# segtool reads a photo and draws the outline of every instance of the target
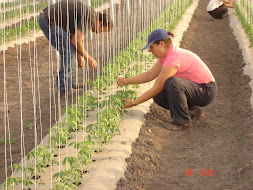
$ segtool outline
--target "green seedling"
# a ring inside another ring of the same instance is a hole
[[[50,137],[49,142],[49,144],[53,147],[58,148],[62,148],[66,146],[67,141],[71,136],[67,129],[64,128],[62,123],[60,123],[56,124],[54,127],[53,126],[49,132]]]
[[[22,177],[14,177],[12,176],[7,178],[4,183],[3,183],[1,187],[2,187],[6,190],[10,189],[14,189],[17,185],[22,184],[23,184],[24,188],[26,188],[33,184],[31,180],[30,179],[27,174],[28,174],[29,171],[24,167],[21,166],[21,165],[14,163],[16,164],[13,164],[11,168],[13,169],[11,170],[18,172],[18,171],[22,171],[23,175],[23,179]]]
[[[81,169],[83,167],[79,159],[78,158],[70,157],[65,157],[63,164],[65,167],[64,171],[59,172],[53,175],[53,179],[55,180],[59,178],[60,178],[60,184],[58,181],[55,185],[55,187],[61,187],[68,188],[72,183],[72,188],[76,189],[79,184],[80,184],[83,177],[83,173]],[[68,164],[70,165],[69,169],[66,169],[66,165]]]
[[[53,177],[57,179],[59,177],[60,177],[60,181],[58,181],[60,182],[56,181],[52,184],[54,185],[53,190],[70,190],[77,189],[77,186],[73,184],[71,180],[65,178],[65,173],[57,174],[59,173],[56,174],[60,175],[58,177],[57,175]]]
[[[9,11],[5,13],[5,18],[6,20],[9,19],[13,18],[18,17],[21,15],[29,14],[30,13],[39,12],[44,8],[48,6],[48,2],[43,2],[39,3],[30,5],[24,6],[20,9],[20,8]]]
[[[74,142],[69,145],[75,144],[75,148],[79,151],[77,156],[79,161],[82,165],[88,166],[88,163],[89,165],[92,161],[91,158],[94,151],[94,149],[95,143],[88,138],[88,139],[82,142],[77,142],[77,143],[75,142],[74,144]]]
[[[83,117],[83,108],[80,106],[70,105],[72,106],[69,106],[63,109],[62,112],[63,116],[65,114],[70,117],[77,117],[78,119],[82,119]]]
[[[89,95],[83,95],[85,96],[78,97],[77,100],[77,104],[84,109],[86,108],[86,110],[92,111],[96,109],[97,107],[97,98],[95,96]]]
[[[136,91],[132,90],[128,90],[122,91],[124,90],[118,90],[116,93],[116,94],[119,98],[132,99],[136,99],[138,96]]]
[[[250,48],[253,47],[253,16],[252,11],[253,13],[252,4],[248,1],[243,0],[239,2],[241,3],[235,3],[236,10],[237,14],[238,17],[241,22],[245,32],[249,38],[250,42]]]
[[[27,153],[26,157],[28,161],[32,159],[36,159],[36,162],[38,166],[42,167],[46,167],[50,165],[59,164],[56,160],[55,158],[52,150],[48,150],[50,149],[46,146],[44,147],[38,146],[34,151]]]
[[[31,130],[33,128],[34,124],[34,119],[31,119],[29,120],[25,123],[23,124]]]
[[[15,144],[16,143],[18,138],[16,134],[15,133],[11,133],[10,138],[11,139],[6,139],[6,143],[9,144]],[[4,138],[0,138],[0,145],[4,145],[5,143],[5,139]]]

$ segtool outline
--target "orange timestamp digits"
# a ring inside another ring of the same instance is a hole
[[[185,172],[185,176],[192,176],[193,173],[191,169],[190,170],[186,169]]]
[[[201,176],[214,176],[214,171],[212,168],[211,170],[209,169],[206,170],[202,169],[201,172]]]
[[[214,171],[212,168],[211,170],[209,169],[205,170],[203,168],[200,172],[201,176],[214,176]],[[193,173],[192,169],[188,169],[190,170],[186,169],[185,172],[185,176],[192,176],[193,174]]]

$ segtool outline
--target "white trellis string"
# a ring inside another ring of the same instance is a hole
[[[88,30],[88,36],[87,34],[88,39],[92,39],[93,35],[91,30]],[[87,5],[90,6],[91,6],[91,0],[85,0],[87,1]]]
[[[8,171],[7,160],[7,120],[8,122],[7,117],[8,112],[7,101],[7,96],[6,79],[6,72],[5,55],[5,47],[3,50],[3,56],[4,72],[4,119],[5,135],[5,170],[6,182],[7,180],[8,174],[7,169]],[[3,41],[2,41],[4,48],[5,46],[5,37],[4,39],[5,33],[5,3],[4,6],[3,15],[4,29],[2,34],[3,38]],[[11,156],[11,143],[10,145],[10,154]],[[10,131],[9,133],[9,143],[10,141]],[[2,17],[2,8],[1,10],[1,19]],[[6,189],[7,187],[7,182],[6,184]],[[11,161],[11,165],[12,167],[12,163]],[[13,158],[12,157],[12,156],[9,157]]]
[[[83,123],[84,129],[83,127],[82,133],[83,139],[85,138],[86,134],[86,130],[85,130],[87,123],[86,124],[87,120],[86,122],[87,114],[87,105],[85,102],[87,101],[87,96],[84,96],[88,94],[88,89],[87,91],[88,85],[89,87],[87,80],[88,82],[88,69],[86,61],[86,59],[83,66],[83,70],[82,72],[83,78],[82,82],[84,89],[83,87],[82,94],[84,98],[82,100],[83,110],[84,115],[83,119]],[[82,32],[83,36],[87,37],[87,31],[85,29],[86,26],[82,25]],[[85,47],[85,42],[83,45],[84,50],[85,49],[88,49],[86,48]],[[86,37],[84,40],[84,42],[86,38],[87,39]],[[84,9],[83,12],[85,11]],[[86,44],[88,44],[87,42]],[[88,45],[86,46],[88,47]],[[85,103],[85,106],[84,104]]]
[[[33,83],[33,89],[32,87],[33,93],[33,97],[34,115],[34,137],[35,149],[36,151],[37,143],[37,132],[36,127],[37,123],[36,116],[36,72],[37,70],[37,75],[39,79],[38,73],[37,64],[36,57],[37,59],[36,48],[36,32],[35,23],[34,26],[34,58],[33,63],[34,61],[33,71],[34,69],[33,76],[34,76]],[[37,160],[37,154],[35,154],[35,160],[34,164],[35,172],[35,189],[37,185],[37,166],[36,168]],[[34,12],[34,24],[35,22],[35,15],[36,11],[35,6],[35,0],[33,0]],[[39,93],[39,87],[38,89],[38,95]]]
[[[100,44],[100,40],[99,35],[96,35],[95,39],[96,45],[97,48],[95,49],[97,50],[96,53],[97,60],[96,60],[98,64],[97,67],[97,76],[99,79],[99,81],[103,80],[103,74],[101,75],[102,70],[103,66],[102,59],[103,61],[102,57],[100,60],[99,52],[101,51]],[[100,88],[101,90],[103,86],[100,85],[100,82],[98,82],[97,87],[97,93],[98,99],[102,98],[101,97],[100,92]],[[98,135],[100,135],[100,127],[99,123],[100,125],[101,114],[100,117],[98,119]],[[99,105],[99,101],[98,102],[97,114],[99,114],[100,110],[102,110]],[[98,139],[99,146],[99,150],[101,148],[100,139]],[[93,42],[90,43],[93,44]],[[99,64],[102,63],[101,65]],[[102,39],[103,41],[103,38]]]
[[[130,14],[130,4],[129,0],[126,0],[126,4],[127,8],[126,6],[127,12],[128,17]]]
[[[121,27],[114,27],[118,34],[115,38],[116,39],[115,42],[115,47],[121,47],[120,46],[120,39],[121,41],[120,36],[120,31],[121,33],[120,28]],[[117,19],[116,25],[117,24],[118,26],[121,22],[120,21],[121,18],[119,13],[121,10],[121,8],[122,4],[120,0],[118,7],[118,14],[116,15]],[[118,53],[117,49],[115,48],[115,55],[119,54]],[[117,64],[117,66],[120,64],[118,63],[120,62],[115,62],[112,64]],[[119,74],[120,72],[120,71],[119,67],[118,67],[117,67],[118,71]],[[114,66],[113,68],[115,68]]]
[[[19,53],[18,55],[17,53],[18,68],[19,84],[20,103],[21,126],[21,159],[24,158],[25,152],[24,135],[23,126],[23,115],[22,108],[23,110],[22,97],[22,68],[21,51],[21,46],[19,49]],[[24,163],[23,159],[22,160],[22,165],[21,163],[22,169],[22,190],[23,188],[24,172],[23,168],[24,168],[25,163]],[[21,45],[21,37],[22,39],[21,32],[21,28],[20,26],[20,30],[19,41]],[[20,2],[20,14],[21,12],[21,0]],[[20,15],[20,21],[21,19],[21,13]],[[18,57],[19,54],[19,58]]]
[[[49,48],[49,58],[48,60],[49,66],[48,70],[49,74],[49,118],[49,126],[50,126],[49,130],[50,130],[52,129],[52,104],[53,106],[54,104],[55,110],[56,113],[57,110],[56,107],[55,97],[56,97],[54,89],[55,89],[54,84],[54,82],[52,86],[52,81],[54,81],[53,72],[54,71],[53,66],[53,52],[51,51],[57,51],[52,49],[51,40],[50,41],[48,46]],[[50,184],[51,190],[53,187],[53,172],[51,167],[50,172]],[[49,145],[50,143],[49,149],[51,153],[52,151],[52,145],[51,147],[52,142],[51,135],[49,137]],[[51,39],[51,25],[49,25],[49,39]],[[49,2],[48,0],[48,6],[50,6],[53,2],[54,4],[54,0],[50,0]],[[57,56],[56,59],[57,63],[59,63],[59,56]],[[53,161],[51,157],[51,165]],[[52,100],[52,95],[53,94],[53,98],[53,100]],[[54,116],[55,115],[56,118],[56,114],[57,115],[55,112]],[[55,117],[55,121],[56,121],[56,119]],[[53,79],[50,78],[52,77]],[[53,88],[53,93],[52,90]],[[52,102],[53,101],[53,104],[52,103]]]
[[[110,0],[110,17],[113,24],[114,24],[115,20],[114,22],[114,4],[113,6],[114,2],[113,0]],[[103,5],[102,4],[102,6],[103,6]]]
[[[9,142],[10,159],[10,163],[12,174],[13,176],[12,159],[12,154],[11,137],[11,133],[9,121],[8,106],[7,96],[6,81],[6,75],[5,68],[4,69],[4,76],[5,74],[4,78],[5,82],[4,89],[5,87],[4,92],[4,118],[5,134],[5,168],[6,172],[5,170],[6,180],[8,176],[7,169],[8,171],[7,162],[7,144],[8,144],[7,142]],[[7,140],[7,133],[6,129],[8,129],[8,141]],[[5,59],[4,57],[4,63],[5,61]],[[5,67],[5,63],[4,64],[4,68]]]
[[[60,80],[59,82],[60,76],[58,71],[60,70],[60,63],[58,63],[62,60],[59,60],[59,62],[57,62],[57,70],[58,84],[57,82],[58,90],[58,94],[57,92],[58,96],[58,118],[62,117],[61,116],[61,105],[60,88]],[[59,147],[58,152],[58,163],[59,161],[58,172],[62,171],[61,170],[61,161],[60,163],[61,157],[61,150]],[[56,46],[59,48],[61,48],[60,45],[60,39],[59,35],[55,35],[56,41],[57,42]],[[55,33],[60,33],[60,27],[56,27],[56,23],[54,23],[55,25]],[[64,63],[64,61],[65,57],[64,54],[64,50],[63,52],[63,56],[61,58]],[[59,7],[61,3],[61,2],[62,1],[57,1]],[[66,88],[65,86],[65,90],[64,94],[66,98]],[[60,14],[58,10],[57,15],[59,19],[59,14]],[[59,140],[58,138],[59,144],[60,142],[60,134],[59,136]],[[57,124],[57,127],[61,127],[59,125],[61,124]],[[65,80],[65,76],[64,77],[64,82],[66,82]],[[60,182],[60,179],[58,179],[58,182]],[[64,64],[62,65],[64,68]],[[54,20],[56,19],[55,17]],[[64,72],[64,76],[65,74]],[[60,147],[60,143],[59,145]]]

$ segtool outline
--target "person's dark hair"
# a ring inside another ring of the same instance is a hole
[[[105,27],[113,28],[111,27],[113,27],[113,23],[112,22],[109,15],[105,13],[99,13],[98,16],[99,21],[102,21],[103,24],[101,24]]]
[[[170,46],[172,43],[172,39],[170,39],[174,37],[174,34],[172,32],[168,32],[168,36],[169,34],[170,38],[168,38],[161,40],[155,41],[154,44],[159,45],[160,43],[160,41],[162,41],[167,45],[165,46]]]

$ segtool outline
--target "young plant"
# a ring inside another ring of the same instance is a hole
[[[83,129],[83,127],[79,124],[83,121],[75,116],[70,116],[66,118],[64,122],[61,123],[65,126],[67,126],[67,130],[69,134],[72,132]]]
[[[68,131],[68,130],[63,127],[63,123],[58,123],[50,129],[49,134],[50,135],[49,144],[53,147],[57,148],[61,148],[65,147],[66,144],[68,139],[72,136],[71,135]]]
[[[16,134],[15,133],[11,133],[10,135],[10,139],[6,139],[6,143],[9,144],[15,144],[16,143],[18,138]],[[5,139],[4,138],[0,138],[0,145],[4,145],[5,143]]]
[[[121,99],[121,98],[130,99],[136,99],[138,96],[136,91],[134,90],[118,90],[116,93],[117,96]]]
[[[33,184],[31,180],[28,178],[26,178],[22,180],[22,178],[20,177],[16,178],[18,177],[8,177],[5,181],[0,187],[0,188],[4,188],[6,190],[13,189],[19,184],[23,184],[24,188],[25,189],[29,189],[28,187]]]
[[[36,156],[36,161],[37,165],[44,168],[49,166],[50,165],[59,164],[56,160],[53,153],[53,150],[50,151],[48,147],[46,146],[44,147],[38,146],[34,151],[27,153],[26,157],[28,161],[35,158]]]
[[[55,180],[59,178],[60,178],[60,184],[59,182],[55,182],[55,189],[59,189],[60,187],[65,189],[71,187],[71,189],[76,189],[79,184],[80,184],[83,177],[83,173],[82,170],[79,170],[83,167],[82,165],[78,158],[70,157],[65,157],[63,164],[65,168],[64,171],[61,171],[53,175],[53,179]],[[67,164],[69,165],[69,169],[65,169],[67,168]]]
[[[12,176],[7,178],[4,183],[3,183],[1,187],[0,185],[1,189],[2,187],[6,190],[10,189],[14,189],[17,185],[22,184],[23,184],[24,188],[26,188],[33,184],[33,183],[28,176],[28,170],[24,167],[23,167],[20,165],[15,163],[15,164],[12,165],[12,170],[18,172],[18,171],[22,171],[23,173],[23,178],[21,177],[14,177]]]
[[[70,190],[77,189],[77,186],[72,183],[72,181],[65,177],[66,175],[66,173],[64,172],[60,172],[62,173],[58,173],[53,176],[53,179],[56,180],[58,178],[60,178],[60,181],[54,181],[53,186],[54,184],[53,190]]]
[[[83,108],[80,106],[76,105],[73,105],[69,106],[63,109],[62,112],[63,116],[65,113],[67,117],[76,117],[76,118],[81,120],[82,119],[84,115],[83,112]]]
[[[96,109],[97,107],[97,98],[95,96],[89,95],[85,95],[77,98],[77,102],[78,106],[79,106],[83,109],[85,109],[85,107],[87,111],[92,111]]]
[[[119,109],[115,109],[115,107],[111,108],[113,109],[109,108],[105,109],[98,113],[97,118],[97,123],[88,125],[86,128],[86,131],[90,133],[94,139],[98,139],[100,143],[101,142],[107,142],[111,141],[112,137],[115,132],[120,132],[118,127],[119,123],[121,120]]]
[[[86,166],[86,167],[92,162],[91,158],[94,151],[94,149],[95,143],[88,138],[88,139],[82,142],[77,142],[77,143],[75,142],[74,144],[74,142],[69,145],[75,144],[75,148],[79,151],[77,156],[79,161],[81,164]]]

